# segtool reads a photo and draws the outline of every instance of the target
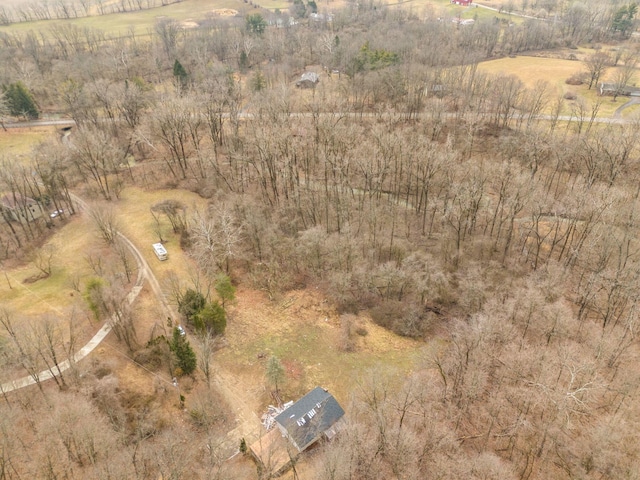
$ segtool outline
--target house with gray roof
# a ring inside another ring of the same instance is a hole
[[[272,428],[250,446],[250,452],[257,462],[260,469],[264,472],[269,472],[273,476],[278,476],[288,469],[299,454],[322,438],[329,439],[333,438],[340,429],[343,423],[344,411],[333,396],[326,390],[320,387],[316,387],[299,400],[284,409],[273,420],[273,424],[278,428]]]
[[[276,424],[284,437],[285,435],[300,453],[322,437],[330,439],[336,434],[338,427],[337,423],[341,420],[345,412],[332,395],[326,390],[320,387],[316,387],[295,403],[275,417]]]

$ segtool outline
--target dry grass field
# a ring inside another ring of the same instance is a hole
[[[0,160],[3,154],[14,156],[27,159],[33,147],[41,141],[55,133],[55,127],[37,127],[33,128],[15,128],[5,131],[0,128]]]
[[[81,28],[95,28],[110,34],[123,35],[129,34],[132,28],[137,34],[144,34],[153,29],[155,22],[163,18],[171,18],[181,22],[186,28],[197,25],[198,22],[212,16],[227,16],[229,12],[238,12],[239,17],[263,9],[273,12],[277,10],[285,12],[293,3],[287,0],[263,0],[252,2],[257,8],[240,0],[184,0],[184,1],[152,9],[73,19],[40,21],[17,23],[7,26],[0,26],[0,32],[22,32],[35,31],[45,34],[51,26],[62,23],[75,25]],[[513,22],[521,21],[520,17],[512,16],[481,8],[453,6],[449,0],[382,0],[382,4],[386,4],[391,8],[404,8],[419,16],[430,14],[468,19],[498,18]],[[322,0],[317,2],[319,11],[328,12],[343,8],[348,4],[349,0]],[[3,0],[0,5],[11,6],[11,0]]]
[[[585,99],[588,104],[592,105],[600,100],[601,104],[598,113],[598,117],[613,117],[614,111],[629,100],[625,97],[620,97],[614,102],[612,97],[599,97],[595,88],[589,90],[587,85],[569,85],[565,83],[566,79],[585,70],[584,64],[578,60],[570,60],[566,58],[570,53],[574,53],[579,60],[593,51],[591,50],[583,49],[578,51],[569,50],[563,53],[555,53],[553,58],[538,56],[518,56],[513,58],[507,57],[480,63],[478,70],[493,74],[515,75],[524,83],[527,88],[533,88],[536,82],[542,80],[548,82],[552,88],[552,95],[560,94],[564,95],[568,92],[572,92]],[[639,110],[637,105],[624,110],[624,114],[629,115]],[[571,103],[567,102],[563,114],[571,114]],[[610,69],[605,76],[604,81],[613,77],[614,69]],[[637,72],[635,79],[640,78]]]
[[[253,8],[240,0],[187,0],[182,2],[152,9],[65,20],[53,20],[32,22],[16,23],[9,26],[0,26],[0,32],[27,32],[32,30],[44,33],[52,26],[61,23],[75,25],[81,28],[95,28],[110,34],[126,35],[133,29],[138,34],[143,34],[153,29],[156,21],[165,18],[171,18],[183,22],[201,21],[211,16],[218,15],[218,11],[222,9],[230,9],[238,11],[242,16]]]

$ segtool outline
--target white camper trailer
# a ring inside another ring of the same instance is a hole
[[[163,261],[167,259],[167,252],[165,248],[162,244],[163,243],[156,243],[152,245],[155,253],[159,260]]]

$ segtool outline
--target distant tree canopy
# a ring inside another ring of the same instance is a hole
[[[614,15],[612,21],[612,30],[615,32],[619,32],[625,38],[628,34],[633,26],[635,16],[638,8],[638,4],[634,2],[627,5],[624,5],[617,10]]]
[[[246,27],[247,31],[254,34],[259,35],[263,34],[266,28],[267,24],[265,20],[262,15],[255,13],[257,14],[251,14],[246,17]]]
[[[11,115],[31,119],[35,119],[39,118],[39,111],[31,93],[22,82],[17,82],[2,87],[10,113]]]

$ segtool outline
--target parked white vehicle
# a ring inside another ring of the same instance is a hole
[[[156,243],[152,245],[155,253],[158,259],[162,261],[166,260],[168,256],[167,251],[164,246],[160,243]]]

